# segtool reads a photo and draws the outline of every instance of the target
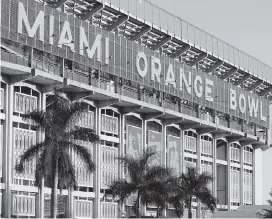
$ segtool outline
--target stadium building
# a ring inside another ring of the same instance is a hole
[[[123,207],[104,195],[108,184],[118,177],[126,177],[123,168],[114,158],[119,155],[129,154],[136,156],[145,147],[150,146],[157,150],[158,156],[154,161],[173,168],[176,173],[181,173],[187,165],[194,165],[202,171],[207,171],[213,174],[215,181],[210,187],[213,193],[218,198],[218,210],[235,210],[241,205],[259,204],[258,195],[261,191],[261,152],[269,148],[271,132],[269,128],[269,103],[272,99],[272,68],[213,36],[146,1],[130,0],[6,0],[1,2],[1,80],[0,125],[1,129],[0,146],[0,213],[2,217],[24,218],[49,217],[50,195],[51,189],[44,187],[40,189],[34,186],[35,160],[25,164],[25,172],[21,174],[15,172],[14,167],[21,154],[35,142],[42,141],[43,134],[32,124],[22,119],[23,114],[34,109],[46,110],[46,97],[56,90],[62,90],[70,98],[82,97],[89,105],[89,112],[82,116],[79,125],[96,130],[102,140],[98,145],[81,141],[92,153],[98,170],[92,174],[87,172],[81,160],[73,156],[79,187],[75,191],[65,190],[59,194],[58,209],[59,215],[65,217],[85,218],[100,217],[109,218],[120,217],[125,210],[127,216],[132,215],[133,196]],[[198,203],[194,202],[194,216],[209,217],[211,213]],[[174,217],[174,210],[169,206],[161,215]],[[145,215],[155,215],[156,209],[152,206],[147,206]]]

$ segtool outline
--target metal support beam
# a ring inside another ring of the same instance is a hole
[[[13,84],[20,82],[22,82],[34,77],[35,75],[33,72],[29,74],[17,75],[15,75],[10,77],[10,83]]]
[[[263,82],[264,81],[260,80],[258,81],[246,90],[251,91],[252,91],[262,84]]]
[[[109,31],[113,31],[119,26],[126,22],[129,18],[128,16],[124,15],[122,16],[120,16],[115,23],[110,26],[109,26],[107,30]]]
[[[155,45],[150,47],[152,50],[157,50],[158,49],[165,44],[171,40],[171,36],[167,36],[164,38],[159,42]]]
[[[212,136],[214,139],[224,138],[225,137],[231,134],[228,132],[221,132],[219,133],[213,133]]]
[[[235,82],[234,83],[235,87],[236,86],[240,85],[252,77],[251,76],[249,73],[248,75],[246,75],[242,78],[239,80]]]
[[[232,143],[238,141],[239,141],[245,138],[244,136],[237,136],[235,137],[226,137],[226,139],[228,143]]]
[[[185,124],[180,124],[180,129],[182,130],[186,130],[196,128],[199,126],[199,123],[189,123]]]
[[[62,88],[64,87],[63,83],[57,83],[55,84],[43,86],[37,86],[39,91],[43,93],[53,92],[52,91],[63,89]]]
[[[239,141],[239,142],[242,148],[243,147],[249,145],[255,144],[257,142],[254,140],[246,140],[244,141]]]
[[[99,5],[86,13],[87,14],[82,15],[81,18],[82,20],[86,20],[90,18],[95,14],[99,12],[104,9],[104,5],[102,4]]]
[[[171,118],[173,119],[162,119],[161,121],[163,125],[168,126],[166,125],[176,124],[184,120],[182,119],[175,119]]]
[[[148,26],[142,29],[142,30],[138,32],[134,35],[130,37],[131,42],[132,41],[135,41],[139,39],[141,38],[139,37],[141,37],[147,33],[152,29],[150,26]]]
[[[206,134],[211,132],[217,129],[215,128],[210,128],[206,127],[208,128],[200,128],[196,129],[197,134],[200,135]]]
[[[215,64],[206,70],[206,73],[210,73],[211,72],[223,64],[223,61],[219,60],[216,62],[215,63]]]
[[[143,108],[142,106],[132,106],[128,107],[122,107],[118,110],[123,114],[125,114],[132,113]]]
[[[257,95],[261,96],[264,96],[270,92],[272,92],[272,86],[262,91]]]
[[[231,68],[229,71],[222,76],[221,75],[220,79],[224,80],[228,78],[233,74],[236,72],[237,72],[237,68]]]
[[[141,114],[142,119],[146,120],[153,119],[154,119],[163,115],[165,113],[159,112],[155,113],[151,113],[145,114]]]
[[[54,8],[58,8],[62,6],[67,0],[58,0],[57,2],[53,1],[55,2],[50,2],[46,3],[50,5],[50,6]]]
[[[95,102],[96,107],[101,108],[105,107],[110,106],[119,102],[121,100],[117,99],[110,99],[106,100],[96,101]]]
[[[265,150],[269,149],[269,146],[264,144],[260,142],[255,144],[254,144],[251,146],[255,149],[259,149],[262,148],[260,149]]]
[[[202,60],[207,57],[207,54],[206,53],[202,53],[204,54],[200,54],[194,61],[191,61],[193,62],[189,64],[192,66],[194,66],[195,65]]]
[[[10,76],[1,74],[0,79],[2,81],[8,84],[10,84]]]
[[[67,95],[70,100],[74,100],[83,99],[93,94],[93,92],[91,91],[82,91],[84,92],[80,92],[74,93],[75,92],[71,93],[67,93]]]
[[[173,58],[174,58],[179,56],[191,48],[191,46],[189,45],[183,45],[185,46],[181,46],[183,47],[176,52],[176,53],[171,56]]]

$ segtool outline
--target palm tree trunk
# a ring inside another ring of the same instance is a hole
[[[138,193],[137,197],[137,201],[136,212],[136,218],[140,218],[141,217],[140,212],[140,197]]]
[[[192,198],[190,198],[188,212],[188,218],[192,218]]]
[[[158,205],[157,207],[157,216],[155,217],[159,218],[160,207]]]
[[[56,168],[54,173],[53,174],[52,184],[51,195],[51,218],[56,218],[57,216],[57,194],[58,178],[58,164],[56,164]]]

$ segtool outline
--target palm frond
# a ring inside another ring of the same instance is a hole
[[[160,179],[164,179],[171,176],[172,172],[170,168],[166,168],[159,165],[155,165],[148,168],[147,169],[145,176],[145,180]]]
[[[48,128],[48,122],[47,113],[43,111],[37,110],[35,110],[26,114],[23,114],[22,117],[24,120],[29,120],[29,119],[33,121],[37,127],[45,129]]]
[[[157,152],[149,147],[150,148],[145,149],[139,159],[140,168],[145,168],[149,166],[152,156],[153,158],[157,153]]]
[[[272,210],[266,209],[264,209],[262,210],[266,212],[263,214],[263,218],[272,218]]]
[[[17,172],[22,173],[24,170],[24,164],[23,166],[24,162],[25,162],[31,159],[37,155],[39,151],[41,151],[43,147],[44,147],[46,143],[44,142],[40,142],[42,143],[38,143],[32,146],[24,152],[24,154],[20,156],[20,161],[17,165],[16,163],[15,169]]]
[[[69,106],[65,115],[63,115],[65,122],[64,127],[68,127],[68,126],[76,124],[82,115],[83,113],[88,111],[88,104],[84,102],[80,101],[73,101]]]
[[[209,183],[213,182],[214,178],[213,177],[210,173],[206,172],[202,172],[204,173],[199,174],[198,179],[200,187],[202,186],[206,187]]]
[[[47,105],[47,109],[55,111],[58,111],[60,109],[66,109],[69,105],[69,101],[65,98],[64,98],[63,94],[57,91],[55,91],[55,93],[47,98],[47,100],[49,103]]]
[[[117,158],[125,167],[127,169],[130,180],[136,183],[139,183],[140,178],[142,178],[144,173],[144,169],[141,169],[139,165],[139,160],[134,158],[131,156],[122,156]]]
[[[75,188],[77,185],[74,167],[72,163],[68,153],[66,151],[62,153],[61,153],[58,160],[58,173],[59,181],[58,186],[59,184],[59,189],[64,189],[70,187]]]
[[[129,182],[125,179],[120,179],[120,178],[110,184],[108,189],[108,193],[112,195],[114,199],[115,198],[118,197],[120,202],[123,203],[124,203],[125,200],[134,193],[135,193],[136,189],[136,184],[131,182]]]
[[[168,198],[168,203],[172,205],[175,209],[176,215],[178,218],[183,217],[184,211],[184,205],[183,198],[181,194],[177,194],[179,195],[173,195]]]
[[[52,157],[51,155],[52,147],[49,146],[51,145],[47,145],[46,149],[42,151],[42,153],[38,156],[36,168],[35,173],[35,186],[36,186],[40,187],[41,185],[42,179],[45,179],[45,182],[51,181],[52,171]]]
[[[74,151],[77,154],[82,158],[87,167],[90,172],[93,172],[95,169],[95,164],[92,160],[91,154],[90,154],[89,150],[85,147],[71,142],[65,141],[61,142],[62,145],[67,147],[70,146]]]
[[[94,130],[81,127],[77,127],[66,134],[70,137],[74,137],[75,139],[79,139],[84,141],[95,142],[99,141],[99,137],[95,132]]]
[[[206,205],[211,212],[215,212],[214,211],[216,208],[217,201],[215,197],[213,197],[212,193],[211,195],[211,191],[207,188],[203,188],[203,191],[201,191],[195,194],[197,198],[199,198],[200,201],[205,205]]]

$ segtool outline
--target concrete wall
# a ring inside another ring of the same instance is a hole
[[[270,197],[269,192],[271,191],[272,187],[272,170],[271,172],[272,164],[272,148],[268,150],[263,152],[262,161],[263,168],[262,171],[263,176],[262,181],[262,202],[263,204],[267,204],[267,200],[270,199],[272,199],[272,197]],[[270,106],[270,128],[268,136],[268,143],[271,144],[272,144],[272,103]]]
[[[263,177],[262,179],[263,174],[262,169],[263,164],[262,163],[262,159],[263,153],[261,149],[257,149],[256,151],[255,149],[255,158],[254,156],[255,162],[255,203],[256,205],[260,205],[263,204],[262,200],[262,193],[263,187],[262,182],[263,184]]]

